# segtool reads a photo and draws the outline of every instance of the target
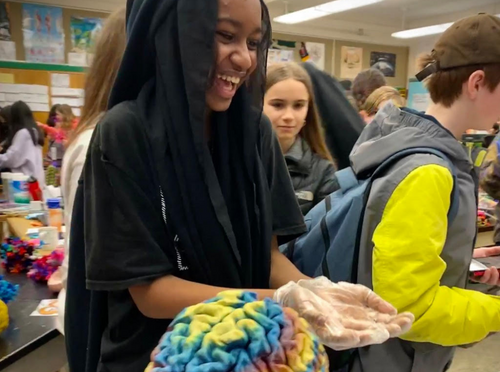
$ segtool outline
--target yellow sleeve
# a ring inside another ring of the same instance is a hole
[[[478,292],[441,286],[440,281],[447,265],[440,257],[446,240],[447,230],[447,216],[453,184],[453,179],[448,169],[438,165],[427,165],[418,168],[408,175],[396,188],[386,206],[382,218],[373,235],[374,248],[373,255],[373,283],[375,292],[392,304],[400,311],[408,311],[414,314],[416,318],[413,329],[401,338],[409,341],[428,342],[444,346],[455,346],[479,342],[491,332],[500,332],[500,297],[489,296]]]

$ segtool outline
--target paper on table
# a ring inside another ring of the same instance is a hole
[[[58,300],[56,299],[50,299],[46,300],[42,300],[38,306],[37,306],[36,310],[32,312],[30,316],[36,316],[45,317],[58,316]]]
[[[7,73],[0,73],[0,83],[13,84],[15,83],[14,76],[13,74]]]
[[[84,89],[66,88],[57,88],[53,87],[52,89],[51,87],[51,95],[54,97],[73,97],[78,98],[83,97],[84,93]]]
[[[69,88],[70,84],[70,75],[68,74],[57,74],[53,73],[52,75],[51,73],[51,83],[52,87],[56,87]]]
[[[75,116],[79,118],[80,116],[81,118],[81,109],[79,108],[72,108],[73,113]]]
[[[16,47],[15,42],[11,41],[0,41],[0,60],[16,60]]]

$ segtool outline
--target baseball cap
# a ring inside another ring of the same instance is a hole
[[[480,14],[462,19],[456,22],[444,32],[435,45],[431,55],[435,60],[415,76],[421,81],[438,71],[474,65],[500,64],[500,18],[486,14]]]

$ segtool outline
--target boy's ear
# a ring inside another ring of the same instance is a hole
[[[471,74],[466,84],[467,92],[468,95],[471,100],[475,100],[478,94],[480,89],[485,87],[486,82],[485,77],[485,72],[481,70],[477,70]]]

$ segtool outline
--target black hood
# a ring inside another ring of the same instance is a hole
[[[238,91],[226,112],[208,114],[205,97],[207,88],[212,82],[215,56],[215,34],[218,17],[218,0],[134,0],[128,12],[128,43],[110,100],[110,108],[128,100],[138,100],[139,115],[150,137],[154,164],[159,184],[165,198],[166,214],[172,220],[173,230],[180,240],[191,268],[189,280],[215,285],[227,285],[229,279],[235,287],[264,287],[268,285],[268,278],[255,278],[252,274],[252,262],[266,262],[264,257],[246,257],[262,251],[261,246],[271,239],[259,211],[263,209],[259,204],[266,198],[254,191],[261,189],[256,152],[262,111],[265,70],[271,30],[266,6],[261,0],[264,37],[258,52],[258,66],[256,71]],[[211,146],[207,142],[207,118],[210,118]]]
[[[353,147],[364,128],[364,123],[360,116],[348,100],[340,83],[333,77],[318,69],[311,63],[304,63],[303,66],[307,71],[311,78],[313,84],[316,102],[323,126],[325,132],[327,145],[331,153],[338,162],[338,168],[342,169],[350,166],[349,156]]]

